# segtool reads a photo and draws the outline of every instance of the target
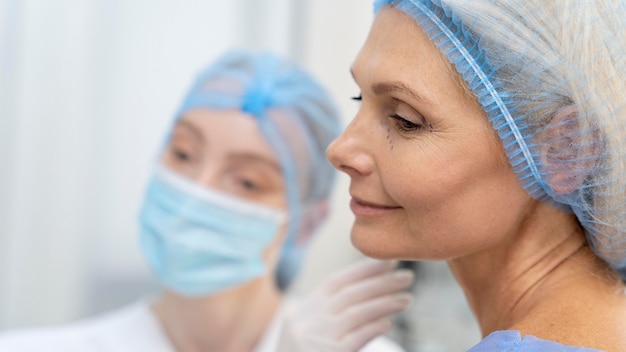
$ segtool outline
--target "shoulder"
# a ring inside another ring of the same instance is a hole
[[[80,320],[70,324],[58,326],[7,331],[0,333],[0,352],[53,352],[57,351],[70,352],[108,351],[146,350],[162,352],[172,352],[171,348],[146,302],[140,302],[135,304],[91,318]]]
[[[478,344],[468,350],[467,352],[556,352],[600,352],[602,351],[581,347],[563,345],[553,341],[544,340],[531,335],[527,335],[522,338],[519,331],[513,330],[494,331]]]

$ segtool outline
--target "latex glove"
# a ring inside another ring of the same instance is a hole
[[[277,352],[316,352],[320,351],[339,352],[357,351],[373,339],[386,333],[391,327],[391,315],[400,312],[409,306],[412,298],[410,294],[403,291],[413,282],[413,273],[409,270],[403,269],[395,270],[396,262],[367,259],[358,262],[334,274],[321,284],[309,295],[300,301],[286,308]]]

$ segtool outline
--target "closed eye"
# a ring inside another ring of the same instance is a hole
[[[413,132],[421,130],[423,127],[423,125],[414,123],[397,114],[392,114],[388,116],[392,118],[397,121],[395,122],[396,128],[402,132]]]

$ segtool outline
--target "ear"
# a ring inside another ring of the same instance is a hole
[[[311,206],[303,213],[302,222],[296,241],[297,244],[303,245],[307,244],[312,238],[314,233],[327,217],[329,212],[329,205],[328,200],[323,200]]]
[[[567,195],[579,188],[595,167],[600,151],[597,129],[586,126],[581,128],[578,112],[574,105],[566,105],[557,110],[546,127],[538,135],[538,140],[540,144],[541,160],[543,167],[542,174],[556,195]]]

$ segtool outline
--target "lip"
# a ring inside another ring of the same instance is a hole
[[[350,208],[356,216],[370,217],[386,215],[393,211],[402,208],[397,206],[389,206],[372,203],[362,200],[356,197],[352,197],[350,204]]]

